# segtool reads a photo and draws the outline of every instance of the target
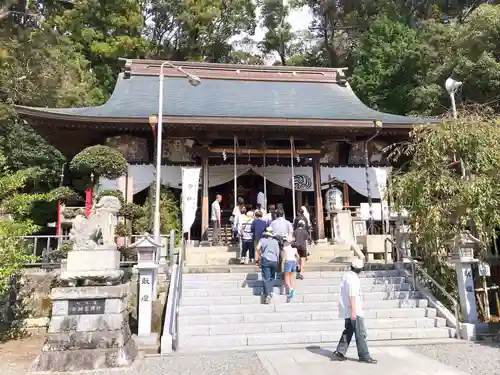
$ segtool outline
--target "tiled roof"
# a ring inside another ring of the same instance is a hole
[[[384,125],[397,124],[415,124],[436,121],[429,119],[388,114],[376,111],[363,104],[354,93],[348,84],[340,84],[335,81],[292,81],[229,79],[225,77],[203,77],[200,85],[196,87],[191,86],[186,78],[178,76],[166,76],[164,82],[163,116],[265,118],[345,120],[360,120],[381,121]],[[127,75],[123,73],[119,75],[115,89],[110,99],[102,106],[83,108],[36,108],[37,112],[58,114],[73,117],[77,116],[140,119],[146,119],[158,112],[158,89],[159,81],[157,75]],[[22,113],[24,107],[18,107]]]

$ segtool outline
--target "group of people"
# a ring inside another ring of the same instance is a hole
[[[293,223],[293,224],[287,220],[282,206],[278,205],[276,209],[274,205],[269,206],[269,211],[266,212],[264,208],[258,202],[255,211],[247,210],[242,199],[240,198],[238,204],[233,211],[233,224],[234,236],[240,241],[241,249],[241,264],[255,263],[256,259],[256,248],[259,242],[264,236],[264,232],[270,233],[271,229],[276,238],[281,242],[286,241],[294,246],[297,250],[298,257],[297,278],[303,279],[306,259],[308,255],[308,245],[311,241],[310,230],[310,220],[306,207],[301,207],[298,214]]]
[[[256,211],[247,210],[241,197],[233,212],[233,226],[235,238],[240,239],[241,249],[241,264],[254,263],[260,267],[262,275],[264,300],[264,304],[270,304],[273,298],[274,281],[281,272],[284,284],[290,299],[296,295],[293,286],[293,273],[297,272],[297,279],[303,279],[305,262],[308,255],[307,247],[311,240],[309,214],[306,207],[302,206],[293,224],[285,219],[283,207],[269,206],[269,213],[264,210],[261,203],[257,203]],[[363,260],[357,259],[351,264],[351,270],[342,277],[340,288],[339,315],[345,322],[342,334],[336,349],[333,354],[333,358],[340,361],[346,360],[346,352],[354,335],[360,363],[361,362],[374,364],[378,362],[370,356],[366,340],[366,331],[362,304],[363,300],[359,275],[364,267]],[[220,209],[219,207],[218,225],[220,229]],[[216,202],[216,206],[221,198],[218,194]],[[216,212],[212,204],[212,214]]]

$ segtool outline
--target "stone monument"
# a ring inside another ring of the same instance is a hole
[[[98,203],[94,212],[87,218],[79,215],[74,219],[70,237],[73,244],[73,250],[69,252],[66,267],[61,274],[61,278],[68,286],[53,289],[51,294],[52,302],[52,315],[42,352],[36,359],[32,367],[32,371],[48,371],[59,372],[127,367],[136,359],[138,352],[136,344],[132,339],[128,323],[127,298],[128,285],[121,283],[123,273],[120,269],[120,254],[114,241],[115,219],[120,206],[119,200],[115,197],[105,196]]]

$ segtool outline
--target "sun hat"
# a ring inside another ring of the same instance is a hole
[[[268,236],[275,236],[275,233],[273,229],[271,228],[273,227],[267,227],[264,232],[263,235]]]
[[[354,268],[358,269],[362,269],[364,266],[363,260],[359,258],[356,258],[356,259],[352,261],[351,266]]]

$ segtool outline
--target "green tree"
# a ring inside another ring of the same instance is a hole
[[[227,62],[232,51],[230,39],[242,33],[253,34],[256,26],[255,13],[255,3],[251,0],[187,0],[183,1],[162,0],[158,1],[152,1],[146,6],[148,19],[152,25],[147,28],[147,37],[156,48],[156,54],[170,59],[215,62]]]
[[[179,204],[175,198],[170,188],[162,186],[160,198],[160,233],[167,234],[173,229],[175,232],[175,236],[176,242],[180,241],[182,233],[181,220],[181,213]],[[134,207],[134,219],[132,223],[134,233],[153,233],[153,195],[152,193],[154,188],[152,184],[150,187],[150,193],[145,203],[142,207],[142,211],[139,216]]]
[[[262,56],[257,53],[258,48],[258,42],[247,36],[243,38],[232,43],[232,49],[228,57],[228,62],[231,63],[251,65],[264,65],[264,61]]]
[[[380,17],[372,25],[369,31],[363,35],[355,52],[356,64],[351,82],[354,89],[362,101],[369,106],[386,112],[405,114],[410,113],[414,107],[408,92],[421,85],[420,77],[423,69],[420,64],[421,60],[422,44],[416,31],[401,23],[395,22],[385,17]]]
[[[145,26],[142,5],[139,0],[86,0],[84,1],[74,1],[72,7],[46,21],[46,28],[55,29],[59,35],[69,35],[77,50],[83,54],[90,63],[90,67],[96,75],[100,86],[108,95],[113,91],[117,75],[122,64],[117,58],[138,58],[145,57],[150,49],[149,43],[141,36]]]
[[[70,169],[73,175],[82,179],[85,187],[93,186],[100,177],[103,177],[109,179],[116,179],[122,176],[127,172],[128,164],[125,158],[121,152],[111,147],[100,145],[87,147],[74,157],[70,163]]]
[[[32,258],[23,242],[16,237],[33,233],[37,228],[32,221],[26,219],[21,215],[14,214],[12,220],[6,219],[0,220],[0,296],[7,292],[10,286],[11,277],[20,272],[23,265],[30,262]],[[9,171],[5,164],[5,158],[0,153],[0,209],[3,214],[11,213],[12,209],[22,211],[23,207],[19,207],[16,202],[22,201],[24,206],[26,202],[30,203],[40,197],[21,193],[20,193],[29,175],[30,171],[26,170],[15,172]]]
[[[262,27],[267,29],[264,38],[260,44],[260,47],[263,53],[267,55],[276,53],[279,56],[281,65],[287,65],[287,59],[291,54],[290,47],[294,37],[294,35],[291,29],[291,25],[288,21],[289,12],[290,10],[283,0],[263,0],[260,2],[261,8],[261,15]]]
[[[413,154],[404,171],[394,170],[390,177],[388,194],[394,198],[394,206],[396,210],[406,209],[409,214],[410,222],[415,238],[415,245],[422,249],[422,258],[427,271],[451,290],[456,287],[452,277],[453,271],[447,268],[442,258],[443,250],[449,250],[455,237],[466,229],[473,229],[487,248],[496,236],[495,231],[500,225],[500,172],[500,133],[498,129],[500,122],[499,118],[473,113],[454,120],[449,119],[438,125],[421,126],[411,133],[411,141],[413,145]],[[459,163],[453,161],[462,159],[466,178],[462,177]],[[484,249],[480,256],[486,255]]]

